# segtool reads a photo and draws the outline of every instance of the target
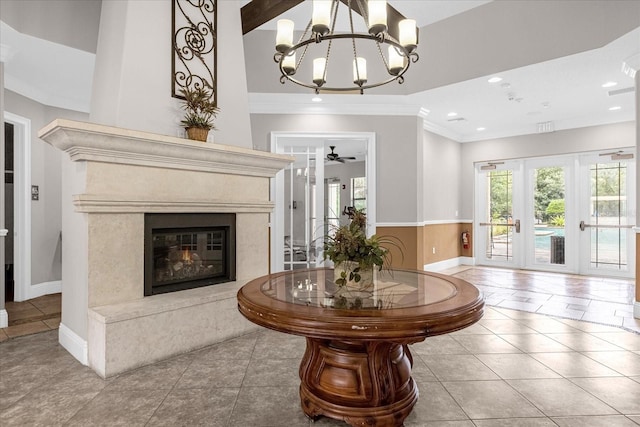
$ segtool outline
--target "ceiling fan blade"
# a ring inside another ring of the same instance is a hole
[[[350,156],[348,157],[340,157],[341,159],[354,160],[356,159],[356,157],[352,157]]]
[[[345,163],[346,162],[342,159],[344,158],[339,157],[334,160],[341,163]]]

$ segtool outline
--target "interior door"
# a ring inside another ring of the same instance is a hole
[[[501,162],[482,165],[477,165],[477,189],[476,217],[478,220],[476,230],[476,244],[474,250],[479,264],[517,268],[521,267],[524,259],[523,240],[521,231],[522,221],[522,162]]]
[[[583,156],[580,160],[580,182],[585,185],[581,195],[579,224],[575,224],[580,231],[580,245],[583,250],[580,262],[580,269],[582,274],[633,277],[635,272],[635,238],[633,228],[635,224],[635,161],[630,156],[609,153],[605,155]]]

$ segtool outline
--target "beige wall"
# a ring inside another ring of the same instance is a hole
[[[377,223],[406,222],[415,223],[418,219],[418,209],[421,204],[422,195],[418,192],[418,166],[421,162],[418,157],[419,137],[422,142],[422,118],[406,116],[369,116],[347,115],[295,115],[273,114],[251,114],[251,121],[254,149],[270,151],[270,132],[374,132],[376,136],[377,182],[377,206],[376,219]]]
[[[38,130],[55,118],[63,118],[87,121],[88,114],[46,106],[10,91],[4,90],[6,111],[31,120],[31,184],[39,186],[40,200],[31,202],[31,285],[60,280],[61,276],[61,197],[61,153],[57,150],[37,137]],[[16,174],[21,166],[16,164]]]

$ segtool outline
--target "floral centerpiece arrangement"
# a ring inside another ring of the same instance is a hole
[[[181,95],[184,99],[182,107],[185,111],[185,115],[180,124],[186,128],[188,138],[200,141],[207,141],[208,132],[212,129],[215,129],[214,120],[221,109],[217,107],[212,99],[212,92],[203,87],[189,88],[188,87],[180,90]]]
[[[395,246],[401,250],[399,242],[389,237],[380,237],[375,234],[367,238],[366,231],[366,216],[363,210],[351,209],[348,213],[350,220],[349,224],[337,227],[333,234],[325,236],[324,251],[324,259],[330,259],[334,264],[334,269],[337,301],[342,300],[341,306],[345,303],[344,296],[357,296],[371,291],[373,287],[373,278],[374,270],[390,269],[391,258],[389,248],[382,246]],[[355,297],[355,308],[362,304],[362,300]]]

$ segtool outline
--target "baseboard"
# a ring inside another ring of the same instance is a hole
[[[28,287],[27,295],[27,299],[31,299],[50,294],[59,293],[61,292],[61,279],[56,281],[45,282],[41,283],[32,285]]]
[[[6,310],[7,309],[0,309],[0,328],[4,328],[8,327],[8,314]]]
[[[474,258],[470,257],[458,257],[438,262],[424,265],[423,268],[426,271],[436,272],[456,267],[462,265],[474,265]]]
[[[634,304],[634,310],[633,314],[636,319],[640,319],[640,303],[639,301],[635,301]]]
[[[74,332],[62,323],[59,324],[59,343],[75,358],[81,363],[86,366],[88,366],[88,349],[87,342],[80,337]]]

